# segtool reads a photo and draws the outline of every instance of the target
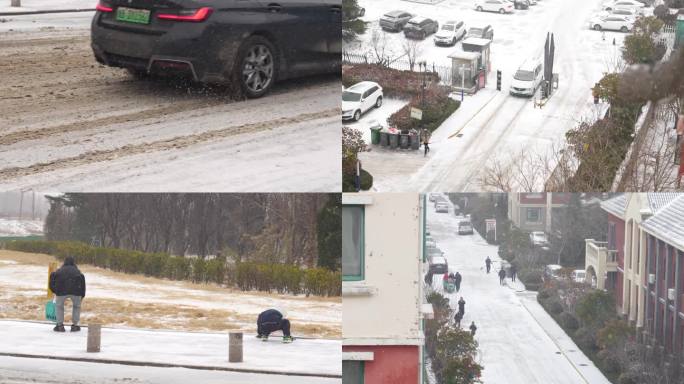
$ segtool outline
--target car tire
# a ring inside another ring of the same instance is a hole
[[[375,108],[380,108],[382,106],[383,102],[383,98],[384,97],[380,96],[376,99]]]
[[[625,33],[629,32],[629,30],[626,26],[622,26],[620,30],[621,32]]]
[[[354,121],[359,121],[361,117],[361,112],[360,110],[356,110],[354,113],[353,118]]]
[[[261,36],[255,35],[247,38],[240,46],[233,68],[233,78],[240,86],[241,90],[246,97],[251,98],[257,98],[261,97],[270,91],[277,77],[278,61],[276,48],[269,40]]]
[[[500,15],[501,14],[505,14],[505,8],[504,10],[503,8],[499,10]]]
[[[599,24],[595,24],[593,29],[597,31],[601,31],[602,29],[602,28]]]
[[[482,12],[483,10],[484,9],[480,6],[479,5],[476,9],[477,11]]]
[[[424,40],[425,39],[427,35],[425,31],[422,31],[420,36],[421,40]]]

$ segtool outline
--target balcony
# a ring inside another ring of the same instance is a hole
[[[606,242],[596,241],[592,239],[585,239],[586,261],[586,265],[593,265],[605,272],[616,272],[618,267],[617,258],[617,250],[612,250],[608,249],[608,243]]]

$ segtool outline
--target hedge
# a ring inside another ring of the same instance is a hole
[[[53,255],[62,261],[68,256],[73,257],[77,264],[87,264],[119,272],[176,280],[186,280],[198,283],[213,283],[235,286],[244,291],[254,290],[271,292],[325,296],[341,296],[341,274],[324,268],[302,269],[294,265],[247,262],[240,262],[234,265],[227,265],[224,260],[215,259],[209,260],[172,256],[165,253],[151,253],[113,248],[95,247],[80,242],[66,241],[36,241],[16,240],[5,243],[5,247],[10,250]]]
[[[424,76],[426,83],[433,84],[439,84],[440,78],[435,72],[426,72],[425,76],[422,72],[402,71],[371,64],[359,64],[361,65],[345,66],[342,72],[342,81],[344,86],[348,87],[362,81],[374,81],[381,85],[383,89],[383,93],[385,97],[410,98],[421,94]]]

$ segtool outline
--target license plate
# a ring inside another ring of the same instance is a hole
[[[128,8],[124,7],[118,7],[116,13],[116,20],[126,22],[141,24],[149,24],[150,18],[150,10]]]

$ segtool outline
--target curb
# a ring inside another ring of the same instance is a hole
[[[311,377],[328,378],[342,378],[342,375],[328,374],[321,374],[301,372],[280,372],[252,369],[247,369],[212,366],[203,366],[183,364],[158,363],[154,362],[127,361],[122,360],[87,358],[51,356],[45,355],[39,355],[16,353],[10,353],[0,352],[0,356],[22,358],[46,359],[53,360],[107,364],[112,364],[132,366],[170,368],[181,368],[212,371],[219,371],[261,374],[287,376]]]
[[[72,9],[50,10],[27,11],[11,12],[0,12],[0,16],[11,16],[32,15],[43,14],[62,13],[66,13],[89,12],[93,12],[97,10],[93,8],[92,9],[88,8],[89,9]]]

